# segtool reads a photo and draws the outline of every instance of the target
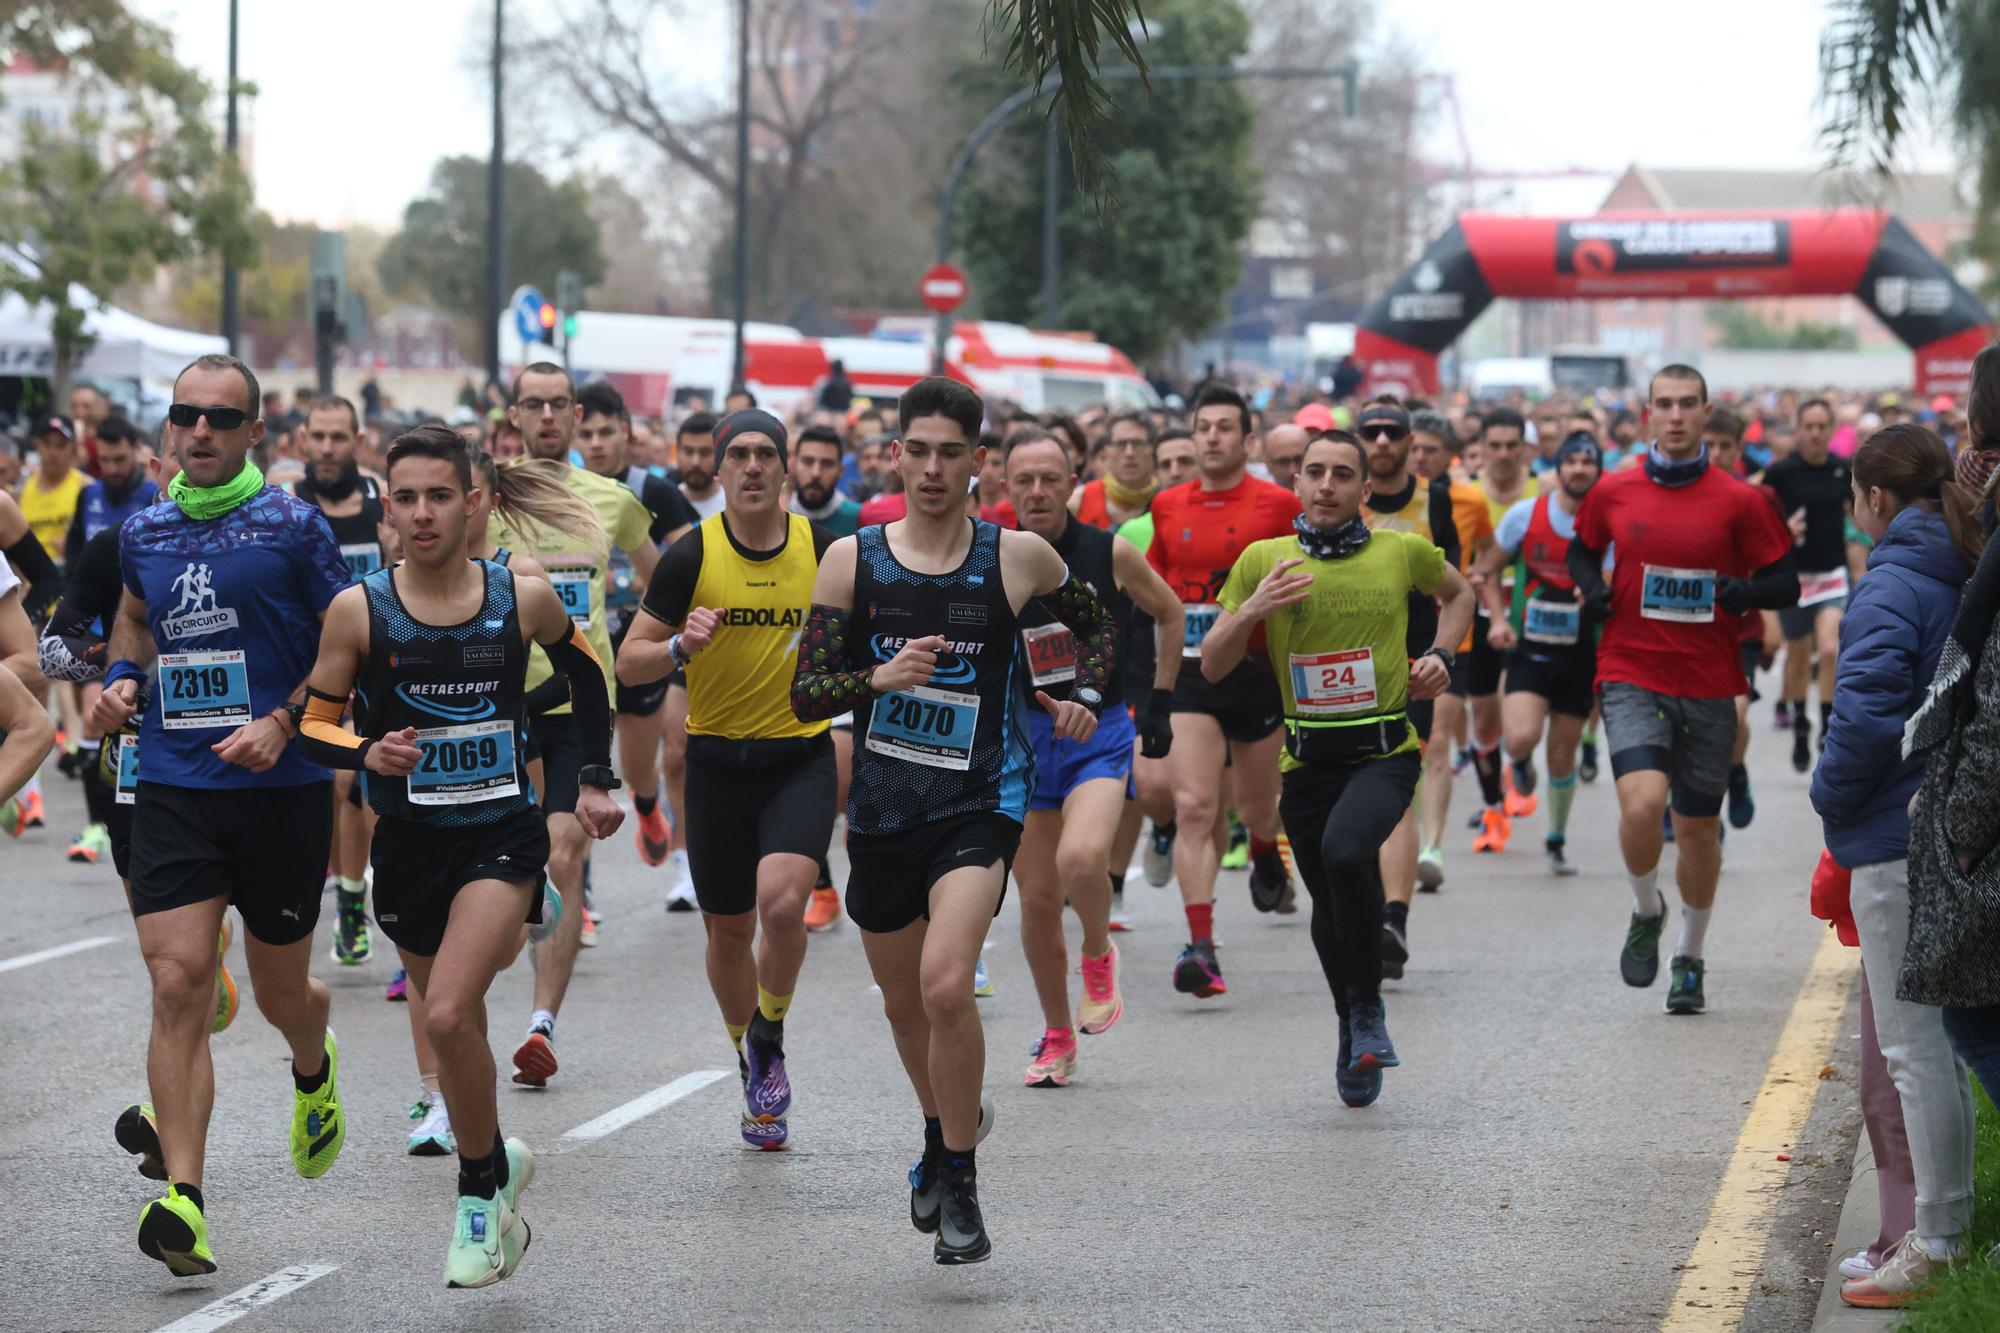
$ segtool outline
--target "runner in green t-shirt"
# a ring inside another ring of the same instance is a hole
[[[1370,530],[1359,512],[1368,492],[1366,457],[1356,437],[1336,429],[1309,443],[1294,484],[1303,508],[1293,537],[1256,541],[1241,554],[1216,600],[1224,610],[1202,646],[1202,672],[1217,680],[1240,664],[1260,626],[1284,702],[1286,739],[1280,812],[1299,873],[1313,900],[1312,936],[1341,1021],[1337,1081],[1342,1101],[1358,1108],[1376,1100],[1384,1068],[1398,1064],[1380,996],[1383,901],[1378,852],[1408,808],[1420,771],[1419,746],[1405,710],[1408,702],[1434,697],[1446,687],[1456,646],[1470,625],[1475,600],[1470,586],[1435,545],[1417,534]],[[1441,599],[1435,645],[1413,663],[1406,656],[1407,611],[1411,592]]]

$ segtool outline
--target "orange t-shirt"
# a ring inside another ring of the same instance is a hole
[[[1493,537],[1495,530],[1491,507],[1483,489],[1477,483],[1453,481],[1450,486],[1453,518],[1460,540],[1462,574],[1471,570],[1476,554],[1475,549]],[[1474,629],[1469,629],[1458,651],[1462,653],[1472,650],[1477,621],[1475,616]]]

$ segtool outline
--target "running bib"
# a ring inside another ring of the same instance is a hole
[[[980,702],[979,695],[912,685],[908,690],[883,695],[874,703],[866,748],[875,753],[927,766],[962,771],[969,771]]]
[[[338,549],[353,580],[359,581],[383,566],[380,543],[376,542],[341,544]]]
[[[1322,654],[1292,654],[1289,659],[1296,712],[1301,716],[1323,717],[1375,711],[1378,699],[1375,667],[1371,649],[1362,648]]]
[[[159,661],[162,725],[167,731],[241,726],[252,721],[244,650],[160,654]]]
[[[1679,569],[1646,564],[1642,571],[1641,615],[1645,618],[1686,623],[1712,623],[1716,617],[1714,604],[1716,575],[1714,570]]]
[[[592,570],[555,570],[548,570],[553,586],[573,622],[580,627],[587,627],[591,619],[590,581]]]
[[[139,778],[138,738],[128,735],[119,735],[118,742],[115,804],[132,806],[136,801],[136,790]]]
[[[1580,605],[1532,598],[1526,601],[1523,622],[1523,638],[1529,641],[1564,646],[1577,644],[1580,637]]]
[[[1801,608],[1844,600],[1848,593],[1848,573],[1844,567],[1822,573],[1803,573],[1799,576],[1800,590],[1798,604]]]
[[[1077,648],[1073,633],[1060,623],[1021,629],[1022,637],[1027,656],[1032,684],[1037,687],[1074,681],[1076,672]]]
[[[1183,658],[1188,659],[1199,659],[1203,642],[1216,623],[1222,608],[1215,604],[1191,604],[1185,606]]]
[[[407,780],[409,802],[415,806],[442,806],[467,804],[519,795],[520,791],[515,763],[514,728],[510,721],[497,721],[419,730],[417,735],[421,758]]]

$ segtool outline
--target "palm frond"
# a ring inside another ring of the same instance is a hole
[[[1946,43],[1955,0],[1842,0],[1821,38],[1819,106],[1824,116],[1820,137],[1833,172],[1871,175],[1884,183],[1894,173],[1897,155],[1935,81],[1943,79],[1956,63],[1947,59]]]
[[[1050,103],[1048,115],[1061,113],[1079,188],[1095,192],[1106,178],[1108,155],[1105,147],[1118,133],[1110,113],[1112,96],[1098,75],[1108,48],[1145,75],[1147,66],[1134,25],[1143,33],[1145,21],[1140,0],[991,0],[985,23],[989,44],[997,34],[1005,40],[1005,64],[1037,88],[1043,87],[1053,73],[1061,82]]]

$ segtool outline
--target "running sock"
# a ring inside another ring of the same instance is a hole
[[[504,1148],[480,1157],[472,1157],[461,1152],[458,1176],[458,1191],[460,1195],[491,1199],[496,1197],[500,1187],[496,1162],[504,1162]]]
[[[740,1024],[730,1022],[725,1019],[725,1027],[736,1050],[740,1054],[743,1050],[745,1038],[750,1025],[748,1022]]]
[[[1961,1253],[1964,1247],[1960,1235],[1935,1237],[1918,1236],[1918,1243],[1932,1259],[1949,1259]]]
[[[1566,839],[1566,829],[1577,785],[1577,775],[1573,772],[1562,777],[1549,777],[1547,785],[1549,804],[1549,825],[1551,838]]]
[[[543,1009],[537,1009],[531,1015],[530,1032],[541,1030],[545,1036],[552,1040],[556,1023],[556,1015],[550,1011]]]
[[[1253,858],[1260,858],[1275,853],[1280,849],[1276,841],[1268,841],[1253,834],[1249,839],[1249,847]]]
[[[793,1001],[794,993],[788,993],[782,996],[773,994],[760,983],[758,987],[758,1010],[766,1020],[772,1023],[782,1023]]]
[[[976,1149],[970,1148],[961,1151],[945,1148],[943,1154],[944,1166],[956,1172],[971,1172],[976,1169],[975,1156]]]
[[[1190,930],[1190,942],[1195,943],[1212,943],[1213,903],[1186,904],[1185,910]]]
[[[643,794],[634,792],[632,796],[633,805],[636,813],[642,817],[650,816],[656,810],[658,802],[658,794]]]
[[[496,1124],[492,1158],[494,1165],[493,1173],[497,1189],[504,1190],[511,1181],[509,1162],[504,1141]]]
[[[941,1155],[943,1151],[943,1138],[940,1118],[927,1116],[924,1119],[924,1140],[927,1150],[932,1150]]]
[[[1385,924],[1396,926],[1398,930],[1406,932],[1409,909],[1409,904],[1396,901],[1386,901],[1383,906]]]
[[[1473,765],[1480,787],[1484,803],[1489,807],[1499,808],[1504,806],[1504,789],[1502,784],[1500,751],[1497,744],[1482,744],[1475,742],[1473,746]]]
[[[1122,894],[1125,877],[1124,873],[1110,873],[1108,876],[1112,893],[1115,898]]]
[[[1658,865],[1641,875],[1628,873],[1628,878],[1634,897],[1638,915],[1648,919],[1660,916],[1665,911],[1657,887]]]
[[[365,879],[336,876],[336,888],[338,892],[351,896],[357,896],[363,893],[365,889]]]
[[[193,1203],[197,1210],[205,1215],[205,1202],[201,1187],[183,1183],[175,1182],[172,1187],[179,1195]]]
[[[830,889],[834,887],[829,864],[826,857],[822,855],[817,861],[818,873],[814,887],[816,890],[823,889]]]
[[[1702,958],[1705,933],[1713,908],[1697,909],[1684,906],[1681,931],[1676,954],[1697,959]]]
[[[1176,836],[1177,832],[1177,818],[1170,820],[1163,824],[1155,822],[1153,826],[1154,837],[1162,837],[1171,842]]]
[[[323,1057],[321,1067],[317,1072],[309,1076],[300,1073],[295,1061],[292,1065],[292,1075],[298,1092],[310,1094],[317,1091],[325,1085],[329,1068],[331,1063]]]
[[[86,804],[88,821],[93,824],[107,824],[115,803],[115,797],[104,782],[95,757],[84,762],[80,775]]]

